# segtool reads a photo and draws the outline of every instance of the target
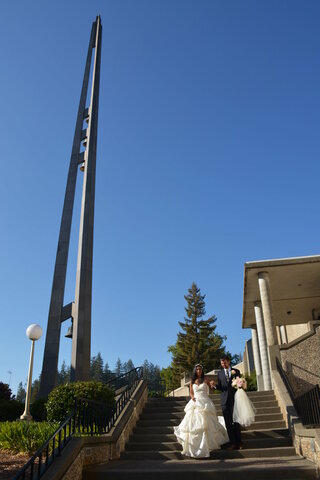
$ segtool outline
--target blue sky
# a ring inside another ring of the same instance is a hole
[[[11,386],[15,392],[18,382],[26,378],[30,344],[24,333],[29,323],[40,323],[45,331],[64,191],[91,23],[100,12],[103,26],[103,37],[95,219],[92,354],[100,353],[113,369],[118,356],[139,365],[145,358],[164,367],[171,362],[166,348],[176,340],[178,321],[184,317],[184,295],[194,280],[206,295],[207,315],[217,314],[217,332],[227,336],[227,348],[234,353],[241,351],[250,332],[241,330],[244,261],[319,254],[319,147],[320,75],[319,36],[320,2],[310,1],[121,0],[50,2],[10,2],[2,2],[0,19],[1,85],[1,227],[0,245],[1,265],[0,288],[1,307],[0,380],[7,382],[12,371]],[[65,303],[73,301],[79,210],[75,209]],[[36,344],[35,377],[40,373],[45,336]],[[62,336],[60,362],[70,360],[71,342]],[[63,324],[63,335],[69,325]]]

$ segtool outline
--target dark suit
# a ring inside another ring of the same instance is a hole
[[[222,410],[225,421],[226,427],[231,444],[238,445],[241,443],[241,433],[239,424],[233,422],[234,397],[236,390],[232,386],[232,380],[236,377],[241,375],[239,370],[231,368],[233,370],[237,373],[232,374],[228,382],[224,369],[218,372],[218,382],[215,388],[221,391],[221,402]]]

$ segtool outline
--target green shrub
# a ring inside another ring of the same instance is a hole
[[[164,392],[159,391],[155,390],[151,390],[149,391],[148,392],[148,397],[153,398],[159,398],[164,397]]]
[[[61,422],[71,413],[74,407],[76,397],[80,397],[97,401],[102,402],[108,405],[114,405],[114,391],[110,387],[100,382],[90,381],[88,382],[77,382],[61,385],[53,389],[49,395],[47,404],[46,405],[48,421],[54,421]]]
[[[257,385],[256,374],[254,370],[250,375],[245,375],[245,378],[247,382],[247,391],[256,391],[257,389]]]
[[[1,422],[6,421],[12,421],[17,420],[21,416],[24,411],[24,403],[19,402],[15,400],[10,400],[0,399],[0,420]]]
[[[45,398],[41,398],[36,400],[30,405],[30,412],[33,418],[33,420],[41,422],[41,421],[45,421],[47,418],[46,412],[46,405],[47,399]]]
[[[47,439],[51,436],[58,427],[58,423],[34,422],[19,421],[17,422],[6,422],[0,423],[0,449],[9,451],[13,453],[25,453],[32,454],[45,443]]]

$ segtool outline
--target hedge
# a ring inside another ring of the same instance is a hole
[[[48,421],[54,421],[61,422],[71,413],[74,407],[76,397],[80,397],[97,401],[110,405],[114,405],[114,391],[110,387],[100,382],[91,381],[87,382],[74,382],[58,386],[52,390],[48,397],[48,400],[46,405]]]

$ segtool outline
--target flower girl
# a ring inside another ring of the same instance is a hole
[[[247,387],[246,381],[244,377],[235,377],[232,382],[232,386],[238,390],[235,394],[234,400],[233,421],[238,423],[242,426],[247,427],[253,423],[255,419],[255,408],[245,391]]]

